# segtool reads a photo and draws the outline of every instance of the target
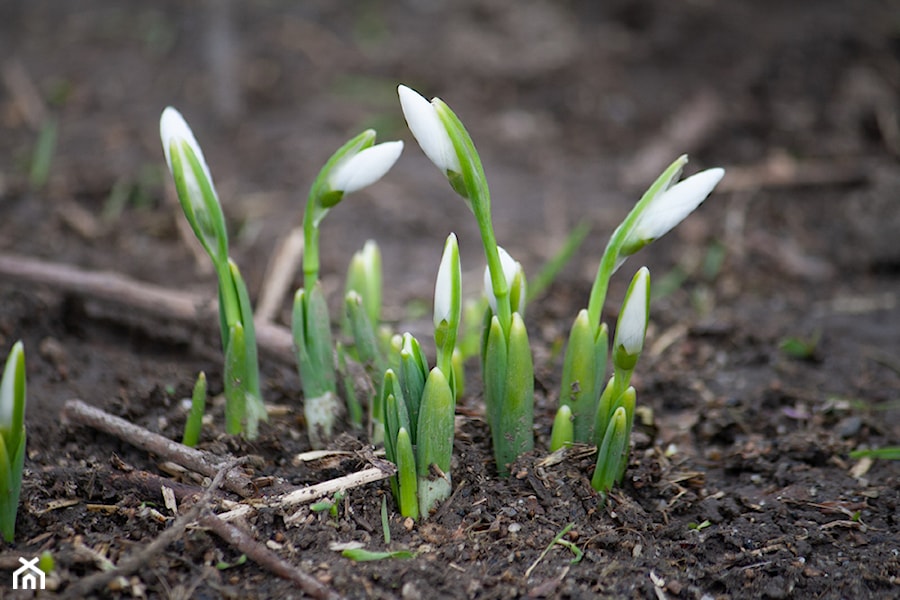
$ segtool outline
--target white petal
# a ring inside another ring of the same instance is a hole
[[[629,237],[631,243],[649,242],[661,237],[683,220],[705,200],[724,175],[724,169],[714,168],[698,173],[678,183],[656,197],[646,208]]]
[[[216,193],[212,177],[201,148],[195,138],[190,128],[179,111],[172,107],[168,107],[163,111],[160,121],[160,135],[168,167],[172,171],[171,148],[174,141],[177,152],[181,152],[181,143],[185,142],[189,145],[199,162],[214,193]],[[184,167],[184,174],[185,184],[191,197],[193,203],[202,196],[200,185],[193,174],[193,170],[182,160]]]
[[[460,173],[461,168],[458,157],[448,134],[440,120],[432,103],[410,88],[400,84],[398,91],[402,110],[410,130],[425,154],[445,175],[449,171]]]
[[[628,354],[635,354],[642,351],[648,318],[647,310],[649,274],[647,267],[642,267],[636,275],[634,284],[627,297],[618,321],[616,336],[616,347],[622,346]]]
[[[383,177],[397,161],[403,149],[403,141],[394,141],[378,144],[367,148],[338,164],[332,172],[329,178],[329,184],[332,190],[339,190],[345,193],[350,193],[371,185]]]
[[[163,111],[160,121],[160,135],[168,166],[171,171],[172,165],[170,153],[172,141],[187,142],[203,167],[208,179],[212,181],[206,161],[201,148],[196,140],[192,131],[179,111],[170,106]]]
[[[451,318],[451,312],[453,308],[454,278],[458,277],[459,256],[457,246],[456,235],[452,232],[446,241],[436,281],[434,295],[434,312],[433,316],[434,326],[438,327],[443,320],[450,322]]]
[[[517,273],[521,268],[520,264],[512,258],[504,248],[498,246],[498,250],[501,264],[508,287],[511,286]],[[492,310],[497,313],[496,297],[494,296],[493,289],[489,267],[486,267],[484,274],[484,290]],[[514,312],[517,307],[513,307]]]

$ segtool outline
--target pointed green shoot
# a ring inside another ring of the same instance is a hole
[[[402,338],[402,346],[400,352],[400,360],[398,378],[400,386],[409,414],[410,422],[414,424],[418,423],[419,410],[426,380],[428,375],[428,367],[427,360],[417,340],[409,333],[405,333]],[[410,431],[412,444],[417,444],[417,427],[412,427]]]
[[[382,302],[382,288],[383,282],[381,253],[378,244],[373,240],[367,240],[362,249],[354,254],[348,267],[345,291],[345,297],[350,291],[354,291],[361,297],[366,315],[373,329],[377,329],[380,323]]]
[[[419,507],[417,491],[418,479],[414,451],[407,428],[401,427],[396,437],[396,463],[398,471],[399,495],[398,502],[402,516],[418,520],[419,514]]]
[[[603,494],[607,493],[614,485],[619,475],[622,456],[628,441],[625,408],[619,407],[614,413],[610,421],[598,451],[598,457],[595,470],[591,482],[593,489]]]
[[[375,389],[379,389],[381,382],[381,377],[386,367],[386,361],[378,344],[375,332],[365,310],[362,297],[356,291],[350,291],[345,298],[345,312],[354,337],[355,348],[358,360],[362,364],[373,383]]]
[[[551,433],[550,451],[554,452],[566,446],[570,446],[574,441],[574,433],[573,414],[571,408],[567,405],[563,404],[558,409],[553,422]]]
[[[202,422],[205,410],[207,394],[207,382],[205,373],[201,371],[199,374],[193,389],[191,407],[189,414],[187,418],[183,435],[182,444],[191,447],[195,447],[199,441],[202,428]]]

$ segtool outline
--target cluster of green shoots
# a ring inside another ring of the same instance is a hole
[[[319,278],[319,235],[324,216],[348,194],[376,182],[390,170],[403,151],[402,141],[375,144],[375,131],[367,130],[347,142],[330,157],[311,186],[304,215],[303,287],[293,296],[292,332],[304,397],[304,410],[311,446],[326,447],[344,410],[355,427],[367,426],[372,443],[384,444],[386,455],[399,468],[390,485],[403,516],[423,518],[450,495],[455,403],[464,388],[463,345],[457,341],[463,311],[458,240],[452,232],[446,240],[434,291],[435,364],[431,368],[418,340],[410,334],[394,335],[381,323],[382,265],[377,243],[370,241],[350,261],[344,298],[343,341],[336,343],[326,299]],[[552,428],[552,450],[577,442],[598,446],[597,466],[591,483],[604,494],[624,476],[636,396],[630,381],[644,343],[649,315],[649,270],[642,268],[635,274],[620,311],[611,353],[608,346],[608,327],[600,321],[610,278],[628,257],[672,229],[707,197],[725,172],[713,168],[676,183],[687,157],[680,157],[662,173],[612,235],[601,260],[587,307],[574,319],[565,356],[559,409]],[[428,100],[402,84],[398,89],[402,112],[415,139],[475,216],[485,256],[484,294],[487,299],[479,348],[486,414],[498,474],[508,475],[511,463],[534,446],[534,366],[525,323],[526,279],[522,266],[497,244],[492,222],[490,193],[483,167],[470,135],[453,111],[441,99]],[[160,122],[163,145],[185,215],[216,268],[225,365],[226,430],[255,437],[258,421],[266,417],[260,396],[257,358],[250,301],[236,265],[229,258],[224,219],[202,151],[178,111],[167,107]],[[361,401],[347,366],[351,360],[363,366],[371,381],[371,392]],[[195,387],[194,404],[202,417],[205,377]],[[612,376],[605,385],[608,355],[612,354]]]

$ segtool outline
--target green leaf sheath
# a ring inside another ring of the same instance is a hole
[[[630,438],[633,427],[634,415],[636,400],[636,392],[634,387],[629,387],[622,393],[617,401],[617,411],[620,407],[624,409],[626,417],[625,442],[621,455],[619,472],[617,473],[616,482],[619,483],[623,480],[625,471],[627,467],[630,453]]]
[[[247,288],[243,278],[234,260],[229,259],[229,264],[231,275],[239,305],[240,318],[243,327],[245,350],[246,375],[247,379],[246,388],[248,394],[246,411],[246,417],[249,437],[252,439],[256,437],[255,432],[257,428],[258,420],[267,421],[267,415],[260,390],[258,352],[252,306]]]
[[[486,414],[493,437],[493,442],[496,454],[499,430],[499,421],[498,416],[503,407],[505,396],[507,361],[507,345],[499,319],[494,315],[490,320],[486,332],[484,348],[483,377]],[[503,442],[502,438],[498,441]]]
[[[224,392],[226,400],[225,410],[226,432],[232,435],[240,434],[243,428],[243,422],[246,411],[247,388],[246,359],[246,347],[243,327],[239,322],[230,327],[229,344],[225,354],[225,371]]]
[[[406,428],[401,427],[396,437],[396,463],[398,470],[400,511],[402,516],[418,519],[419,515],[419,508],[417,490],[417,468],[411,440]]]
[[[319,397],[328,392],[336,393],[336,382],[332,350],[333,344],[327,305],[321,289],[321,285],[317,283],[310,291],[300,289],[295,296],[292,319],[292,331],[303,390],[306,397]]]
[[[627,430],[625,408],[619,407],[612,416],[598,451],[598,456],[595,470],[591,482],[592,487],[598,492],[605,493],[612,488],[619,474],[622,454],[627,444]]]
[[[591,324],[587,310],[581,309],[571,329],[564,360],[562,380],[560,391],[560,404],[571,407],[574,420],[574,441],[582,443],[590,443],[593,437],[594,422],[600,391],[599,387],[605,374],[608,343],[608,331],[604,323],[599,328]]]
[[[492,436],[495,442],[494,451],[499,473],[504,475],[508,474],[507,465],[515,460],[520,455],[533,449],[534,380],[532,356],[524,323],[519,313],[513,313],[509,336],[505,387],[503,405],[498,414],[499,434]],[[499,447],[496,443],[498,439],[502,442]]]
[[[409,414],[410,423],[417,424],[421,400],[428,374],[427,365],[427,360],[418,343],[408,332],[404,337],[403,347],[400,352],[399,379],[401,389]],[[410,432],[412,444],[417,444],[417,431],[414,426]]]
[[[417,462],[419,475],[426,475],[431,465],[435,464],[445,473],[449,474],[453,447],[455,401],[447,377],[437,368],[433,368],[429,374],[423,392],[417,425]]]
[[[375,332],[368,318],[360,295],[352,291],[345,296],[346,313],[351,326],[358,358],[371,378],[376,388],[380,386],[381,378],[385,370],[386,362],[379,347]]]

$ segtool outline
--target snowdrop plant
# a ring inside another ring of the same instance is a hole
[[[257,437],[259,421],[267,418],[260,391],[257,349],[252,309],[247,288],[236,264],[229,256],[228,239],[224,216],[204,155],[189,126],[176,109],[168,106],[161,115],[160,134],[167,164],[172,174],[183,211],[196,236],[212,261],[217,275],[221,339],[225,357],[224,379],[226,431],[230,434],[245,433],[249,439]]]
[[[341,409],[337,396],[333,338],[327,305],[319,280],[319,239],[321,222],[328,212],[342,200],[344,196],[374,183],[387,173],[399,157],[404,143],[398,141],[375,144],[376,133],[372,130],[366,130],[346,143],[330,157],[311,186],[303,219],[305,248],[303,258],[303,287],[296,292],[293,305],[292,330],[300,375],[304,392],[304,409],[310,441],[314,448],[321,448],[332,435],[335,420]],[[362,306],[363,300],[355,290],[352,302]],[[375,304],[376,300],[371,297],[367,302]]]
[[[26,440],[24,418],[26,399],[26,381],[24,347],[22,341],[17,341],[8,354],[0,383],[0,533],[8,543],[14,542],[15,524],[21,489]]]
[[[437,504],[449,497],[451,490],[451,464],[454,430],[455,397],[452,361],[461,315],[461,273],[458,244],[455,234],[451,233],[446,241],[435,286],[434,307],[434,334],[437,351],[437,365],[429,371],[426,358],[415,338],[409,333],[403,334],[398,375],[390,368],[385,373],[379,402],[383,405],[386,456],[398,467],[398,473],[390,483],[402,515],[416,519],[420,516],[427,517]]]
[[[591,443],[605,432],[596,430],[597,412],[606,372],[608,348],[608,328],[601,320],[601,313],[606,297],[610,278],[627,258],[669,231],[686,217],[704,201],[724,175],[724,170],[720,168],[707,169],[673,185],[688,160],[684,155],[674,161],[655,181],[613,233],[602,256],[591,292],[588,308],[579,311],[571,329],[564,359],[560,396],[560,403],[571,411],[573,422],[573,436],[571,440],[562,435],[554,436],[554,445],[572,442]]]
[[[484,329],[481,354],[486,406],[498,471],[502,474],[508,474],[508,463],[533,447],[533,364],[526,331],[520,310],[524,305],[524,294],[511,299],[511,287],[516,283],[507,276],[510,271],[504,264],[492,225],[490,193],[480,158],[472,140],[462,123],[451,109],[439,97],[429,101],[408,87],[401,85],[398,90],[401,107],[410,130],[425,154],[442,172],[454,190],[463,198],[474,215],[480,232],[487,264],[488,296],[491,302]]]

